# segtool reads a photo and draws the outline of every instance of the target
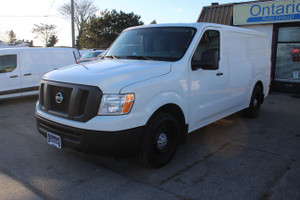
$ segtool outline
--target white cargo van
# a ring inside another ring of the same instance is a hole
[[[39,84],[44,74],[52,70],[57,69],[64,66],[75,64],[77,59],[79,58],[79,54],[78,50],[71,48],[5,48],[0,50],[0,99],[14,97],[24,95],[38,94]]]
[[[40,88],[40,98],[36,106],[37,127],[40,133],[47,138],[48,143],[59,148],[66,147],[74,148],[84,152],[98,153],[106,155],[124,155],[136,153],[148,167],[161,167],[170,162],[180,142],[189,133],[222,118],[242,110],[249,117],[256,117],[265,98],[268,93],[270,78],[270,51],[266,34],[249,30],[215,24],[201,23],[194,24],[171,24],[143,26],[126,29],[113,44],[107,52],[103,60],[78,65],[54,71],[44,76]]]

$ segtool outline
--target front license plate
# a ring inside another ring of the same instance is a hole
[[[52,133],[48,132],[47,135],[47,140],[48,144],[52,145],[60,149],[61,149],[62,145],[61,147],[61,137]]]

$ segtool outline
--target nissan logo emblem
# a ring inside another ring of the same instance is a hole
[[[55,99],[56,103],[60,104],[63,100],[63,96],[61,92],[58,92],[55,97]]]

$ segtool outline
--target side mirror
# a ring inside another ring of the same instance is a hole
[[[204,69],[205,70],[214,70],[218,69],[218,57],[217,52],[213,51],[204,51],[201,55],[201,60],[192,60],[192,70],[196,70],[200,68]]]

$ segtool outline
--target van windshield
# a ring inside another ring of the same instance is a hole
[[[138,59],[149,60],[172,61],[177,61],[181,59],[184,55],[190,44],[196,32],[196,29],[191,27],[160,27],[158,28],[144,28],[131,30],[123,32],[119,37],[113,44],[105,56],[105,58],[124,59]]]

